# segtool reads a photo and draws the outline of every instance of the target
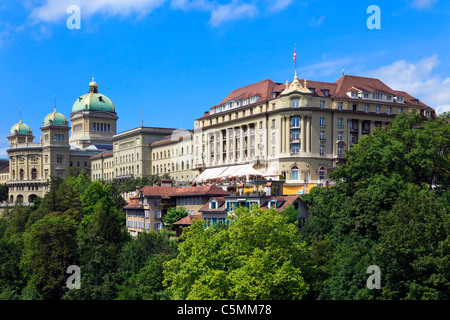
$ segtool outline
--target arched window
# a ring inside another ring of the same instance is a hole
[[[31,176],[32,180],[36,180],[37,178],[37,170],[38,169],[34,168],[31,170]]]
[[[19,180],[23,180],[24,178],[24,170],[22,169],[20,169],[19,174]]]
[[[293,166],[291,169],[291,180],[299,180],[299,170],[298,166]]]
[[[184,170],[184,161],[182,161],[181,164],[181,170]]]
[[[320,167],[318,171],[318,176],[320,181],[322,181],[326,179],[326,168],[322,167]]]

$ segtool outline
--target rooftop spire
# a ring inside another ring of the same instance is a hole
[[[89,85],[89,92],[92,93],[97,93],[97,90],[98,86],[96,82],[94,81],[94,77],[92,77],[92,80]]]

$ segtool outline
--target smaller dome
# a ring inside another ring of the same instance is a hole
[[[10,134],[10,135],[19,134],[31,135],[32,133],[32,132],[29,126],[25,124],[20,120],[20,122],[11,127]]]
[[[51,124],[67,125],[68,123],[68,122],[64,116],[60,113],[56,112],[56,107],[54,111],[55,112],[53,112],[49,114],[45,117],[43,122],[43,126]]]

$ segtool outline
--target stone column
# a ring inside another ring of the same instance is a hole
[[[285,131],[286,121],[285,121],[286,119],[283,115],[281,118],[281,123],[279,132],[280,134],[280,143],[279,141],[280,149],[280,153],[285,153],[285,144],[286,136]]]
[[[223,155],[223,140],[224,136],[222,135],[222,131],[218,131],[218,136],[220,140],[219,141],[219,148],[220,148],[219,152],[219,156],[218,163],[222,163]]]
[[[307,118],[306,125],[306,148],[307,152],[311,153],[311,117],[308,116]]]
[[[245,126],[241,126],[240,129],[240,160],[244,160],[244,132],[243,127]]]
[[[285,145],[285,152],[289,154],[290,154],[290,116],[286,116],[286,126],[285,130],[286,130],[285,134],[286,138]]]
[[[306,151],[306,131],[305,116],[302,116],[301,119],[301,149],[304,154]]]

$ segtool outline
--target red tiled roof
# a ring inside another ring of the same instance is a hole
[[[239,100],[249,98],[253,96],[258,96],[262,97],[258,100],[258,103],[271,99],[271,93],[275,90],[273,89],[281,84],[276,83],[269,79],[267,79],[239,88],[234,90],[229,94],[218,104],[214,107],[224,104],[231,100]],[[209,115],[205,113],[202,117]]]
[[[217,213],[221,213],[226,212],[225,199],[224,197],[212,197],[210,200],[199,209],[199,212],[211,213],[213,212]],[[217,208],[215,209],[210,209],[210,207],[209,205],[212,199],[216,200],[217,204]]]
[[[136,197],[134,197],[130,199],[130,203],[125,206],[124,209],[143,209],[143,206],[141,205],[139,205],[138,198]]]
[[[225,195],[229,195],[229,193],[220,188],[216,186],[208,186],[186,187],[172,187],[150,186],[146,186],[141,189],[144,196],[150,197],[155,196],[159,196],[163,198],[167,198],[179,196],[198,195],[218,195],[216,196]],[[137,199],[137,195],[131,198],[132,199]]]
[[[201,220],[202,218],[202,216],[200,215],[189,215],[174,223],[172,224],[174,225],[185,226],[190,225],[192,224],[192,220]]]
[[[178,187],[172,195],[173,196],[177,196],[196,195],[229,195],[229,192],[226,191],[216,186],[198,186],[194,187]]]
[[[347,90],[353,87],[358,89],[362,91],[371,92],[381,92],[393,95],[396,95],[395,91],[393,90],[378,79],[374,78],[363,77],[357,76],[344,75],[334,83],[338,84],[336,90],[334,97],[344,97],[349,98],[346,94]]]
[[[423,107],[427,107],[429,106],[425,104],[419,100],[418,99],[418,103],[414,102],[413,100],[417,99],[406,92],[402,91],[395,91],[396,93],[396,95],[404,97],[404,100],[406,104],[413,105]]]

